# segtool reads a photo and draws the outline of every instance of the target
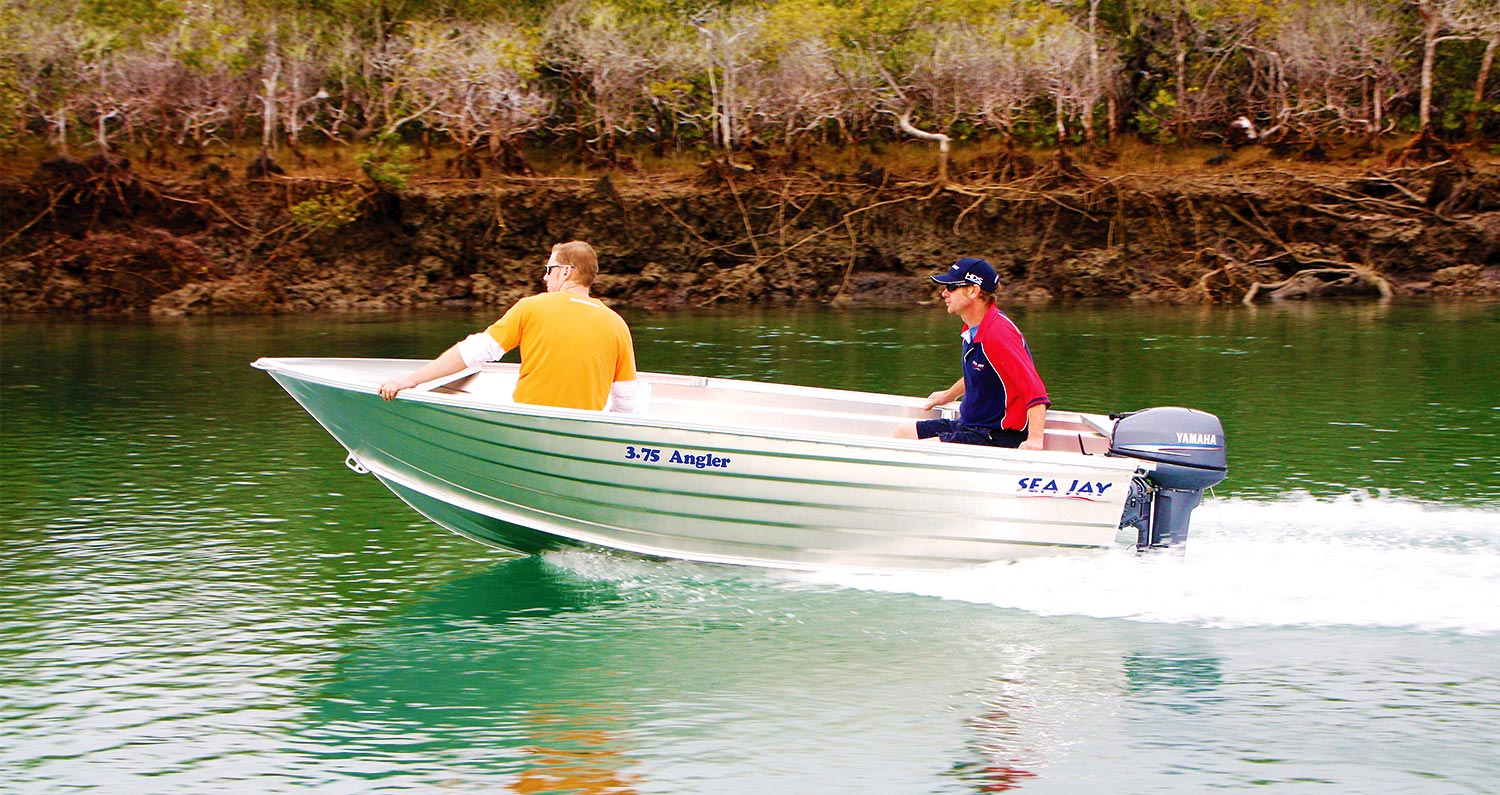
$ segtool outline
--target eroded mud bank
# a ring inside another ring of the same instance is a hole
[[[393,194],[350,180],[275,177],[241,181],[211,170],[180,181],[140,177],[125,164],[96,161],[5,180],[0,270],[0,305],[5,311],[166,315],[272,313],[502,305],[535,290],[551,243],[576,238],[593,242],[605,264],[595,293],[618,304],[651,307],[800,302],[896,305],[932,298],[922,274],[961,255],[985,255],[1001,270],[1007,301],[1102,299],[1177,302],[1235,302],[1251,291],[1295,296],[1327,289],[1375,293],[1381,283],[1399,295],[1500,295],[1500,168],[1448,163],[1344,175],[1273,168],[1160,175],[1092,174],[1063,161],[1008,181],[974,173],[945,187],[873,173],[844,176],[812,172],[771,174],[707,168],[697,180],[624,177],[510,179],[502,182],[432,181]],[[1330,272],[1289,283],[1294,273]]]

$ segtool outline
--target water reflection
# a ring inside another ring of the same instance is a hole
[[[1224,682],[1217,657],[1200,654],[1180,653],[1132,653],[1124,656],[1123,667],[1128,685],[1128,693],[1135,699],[1143,703],[1157,703],[1182,712],[1195,712],[1202,703],[1205,694],[1213,694]]]
[[[418,752],[442,750],[461,775],[504,775],[515,791],[540,792],[552,787],[591,791],[753,792],[832,780],[887,791],[897,781],[931,792],[931,774],[946,769],[951,792],[990,792],[1021,785],[1056,752],[1057,733],[1118,691],[1120,659],[1069,636],[1066,624],[922,598],[821,589],[758,573],[573,554],[511,561],[446,585],[359,642],[326,679],[303,734],[312,752],[359,756],[368,776],[426,775]]]
[[[1028,732],[1021,709],[1002,699],[993,696],[983,702],[983,710],[966,721],[970,735],[966,743],[971,759],[956,764],[947,774],[966,784],[973,792],[990,793],[1018,789],[1039,774],[1034,771],[1047,763],[1028,743]]]
[[[582,795],[635,795],[635,776],[628,771],[634,763],[630,756],[629,723],[622,715],[622,706],[587,702],[562,705],[555,711],[540,710],[529,715],[530,735],[540,744],[524,746],[525,758],[521,772],[509,786],[509,790],[527,795],[564,792]]]

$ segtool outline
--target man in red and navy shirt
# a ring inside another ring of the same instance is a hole
[[[998,275],[985,259],[961,258],[945,273],[929,277],[943,287],[943,298],[948,313],[957,315],[964,320],[962,361],[963,375],[951,388],[932,393],[924,405],[924,411],[962,397],[959,418],[922,420],[900,429],[897,435],[904,438],[937,438],[942,441],[1037,450],[1042,449],[1046,414],[1050,401],[1021,331],[994,303],[994,292],[998,286]]]

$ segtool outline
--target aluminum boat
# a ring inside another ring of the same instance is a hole
[[[1214,415],[1183,408],[1156,408],[1115,416],[1049,410],[1044,451],[1030,451],[896,439],[893,431],[903,423],[955,413],[955,405],[924,411],[919,398],[694,376],[641,372],[635,413],[575,410],[513,402],[518,365],[493,362],[404,391],[392,402],[378,397],[377,385],[424,362],[392,359],[261,358],[253,366],[265,370],[346,449],[349,468],[373,475],[411,507],[442,527],[482,543],[524,554],[569,547],[607,548],[645,556],[794,569],[937,570],[1051,553],[1117,547],[1182,549],[1192,508],[1227,472],[1223,429]]]

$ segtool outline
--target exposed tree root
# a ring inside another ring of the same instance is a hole
[[[862,164],[855,173],[742,166],[725,158],[703,166],[704,185],[658,177],[507,177],[500,181],[424,180],[406,194],[374,193],[361,182],[295,176],[154,184],[117,165],[95,171],[82,161],[63,163],[6,191],[6,210],[18,225],[0,240],[0,290],[23,312],[71,305],[58,296],[71,289],[90,311],[126,311],[186,278],[118,242],[142,230],[158,230],[201,247],[198,257],[224,267],[220,280],[265,278],[265,294],[298,312],[321,306],[420,306],[492,301],[526,292],[533,271],[519,267],[559,217],[569,217],[569,233],[610,246],[601,296],[646,307],[755,302],[905,303],[931,297],[920,274],[943,257],[976,253],[996,264],[1012,300],[1095,298],[1220,303],[1405,291],[1473,295],[1495,290],[1486,214],[1500,209],[1500,178],[1491,166],[1466,171],[1449,161],[1339,177],[1265,168],[1250,172],[1211,172],[1165,182],[1159,173],[1094,176],[1064,155],[1027,170],[1017,154],[985,173],[959,166],[946,183]],[[85,239],[107,256],[86,269],[111,286],[112,298],[70,281],[86,263],[73,241]],[[318,211],[346,226],[318,224]],[[1427,276],[1443,269],[1446,281]]]
[[[1460,148],[1447,144],[1437,137],[1431,126],[1426,126],[1403,148],[1389,151],[1386,156],[1386,164],[1388,168],[1403,168],[1415,165],[1422,165],[1444,161],[1453,161],[1462,168],[1469,165]]]
[[[1389,300],[1394,292],[1389,280],[1369,269],[1351,265],[1347,267],[1304,269],[1281,281],[1269,284],[1257,282],[1252,284],[1242,300],[1247,305],[1253,304],[1263,292],[1268,300],[1274,301],[1343,296],[1377,295],[1383,300]]]

